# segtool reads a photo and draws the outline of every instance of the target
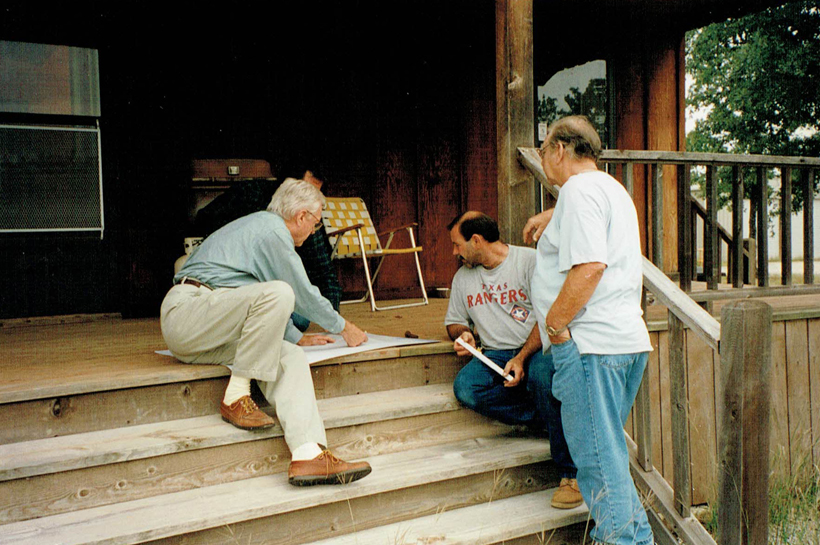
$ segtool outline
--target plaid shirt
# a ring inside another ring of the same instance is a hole
[[[219,196],[197,213],[195,220],[195,228],[200,235],[207,236],[228,223],[251,213],[266,209],[274,192],[280,185],[280,181],[262,180],[249,180],[234,184],[228,191]],[[335,268],[331,261],[331,248],[325,231],[321,229],[311,235],[297,250],[310,280],[331,303],[337,312],[340,306],[342,291]]]

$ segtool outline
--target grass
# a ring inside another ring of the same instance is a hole
[[[791,472],[787,470],[771,472],[769,484],[769,545],[820,545],[820,468],[811,462],[811,449],[798,462]],[[697,511],[696,515],[708,532],[714,536],[718,534],[717,521],[717,511],[720,506],[714,505]],[[775,467],[788,467],[781,458],[776,458]]]

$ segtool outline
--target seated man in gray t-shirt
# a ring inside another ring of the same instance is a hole
[[[463,266],[457,272],[453,280],[445,324],[451,340],[460,339],[476,348],[476,333],[484,349],[484,355],[504,369],[514,380],[507,382],[476,358],[472,358],[458,374],[454,382],[454,393],[460,402],[476,412],[508,424],[518,424],[549,431],[552,456],[561,471],[561,485],[552,498],[553,508],[572,508],[580,505],[582,499],[575,480],[576,471],[563,436],[560,417],[560,405],[550,392],[553,372],[551,355],[543,353],[530,295],[530,281],[535,265],[535,249],[506,245],[500,240],[497,222],[484,214],[472,211],[459,216],[448,226],[454,254]],[[455,353],[468,356],[468,351],[454,341]]]

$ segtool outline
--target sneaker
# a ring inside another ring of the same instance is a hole
[[[288,471],[289,483],[296,486],[310,486],[320,484],[346,484],[360,479],[368,475],[372,470],[370,465],[366,462],[349,463],[337,458],[328,450],[324,450],[321,454],[311,460],[299,461],[291,461]]]
[[[551,507],[559,509],[571,509],[579,506],[583,501],[577,482],[576,478],[562,478],[559,485],[552,498],[551,503]]]
[[[248,396],[244,396],[239,399],[230,405],[226,405],[223,401],[220,408],[220,412],[223,420],[241,429],[248,430],[259,430],[269,428],[275,425],[275,420],[259,409],[255,402]]]

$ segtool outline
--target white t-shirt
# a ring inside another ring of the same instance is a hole
[[[473,268],[462,266],[454,276],[448,308],[444,325],[458,324],[474,329],[478,333],[483,347],[496,350],[517,349],[522,347],[534,325],[533,307],[530,292],[531,279],[535,264],[535,249],[510,245],[508,254],[504,261],[493,269],[486,269],[480,265]]]
[[[599,261],[607,265],[602,277],[590,299],[568,325],[581,354],[621,354],[651,351],[652,347],[646,326],[642,318],[641,300],[642,290],[642,261],[637,214],[631,197],[619,182],[604,172],[596,171],[573,175],[561,188],[553,217],[538,242],[536,267],[533,277],[533,301],[544,346],[549,343],[545,328],[545,317],[560,292],[569,270],[575,265]]]

